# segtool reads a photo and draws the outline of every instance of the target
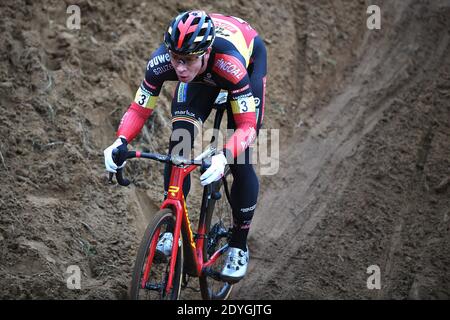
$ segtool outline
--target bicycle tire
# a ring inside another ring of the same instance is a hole
[[[149,224],[145,232],[138,251],[132,276],[129,297],[134,300],[139,300],[145,295],[147,300],[177,300],[180,294],[181,286],[183,262],[183,243],[179,240],[179,245],[174,273],[172,290],[168,295],[164,294],[170,268],[170,257],[167,257],[165,262],[163,257],[159,260],[155,257],[149,271],[149,276],[148,281],[145,285],[145,288],[142,287],[143,275],[148,256],[152,250],[151,245],[153,241],[157,241],[164,232],[174,232],[169,230],[173,230],[175,225],[175,217],[172,210],[166,208],[156,213],[154,217]]]
[[[221,199],[215,199],[212,197],[208,205],[205,220],[205,224],[207,237],[204,242],[203,251],[204,262],[206,262],[213,253],[224,245],[228,243],[231,233],[231,229],[233,225],[231,206],[228,202],[228,195],[225,194],[223,179],[213,184],[213,191],[221,193]],[[212,266],[215,276],[207,273],[202,274],[199,279],[201,295],[204,300],[226,300],[229,296],[233,288],[233,284],[221,280],[218,276],[224,263],[226,258],[226,253]],[[224,177],[227,181],[231,181],[232,176],[228,170]],[[230,187],[231,183],[226,184]]]

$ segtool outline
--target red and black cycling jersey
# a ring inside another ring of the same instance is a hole
[[[227,144],[228,149],[236,156],[248,147],[256,136],[256,129],[255,101],[252,91],[250,79],[247,69],[252,62],[254,54],[254,41],[258,34],[248,23],[238,18],[217,14],[210,14],[215,26],[216,36],[205,72],[196,76],[192,82],[218,87],[228,91],[233,114],[237,127],[235,135]],[[162,87],[165,81],[179,81],[171,62],[168,50],[163,43],[152,55],[147,64],[145,77],[136,93],[135,98],[129,110],[122,120],[117,135],[124,135],[129,142],[133,139],[141,129],[144,121],[148,118],[155,106]],[[137,126],[141,125],[138,131],[129,129],[133,124]],[[183,90],[178,90],[179,99],[183,99]],[[137,111],[140,115],[132,114],[131,110]]]

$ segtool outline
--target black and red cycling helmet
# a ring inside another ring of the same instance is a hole
[[[164,41],[168,49],[175,53],[183,55],[194,54],[203,54],[212,44],[215,37],[215,29],[212,19],[204,11],[196,10],[181,13],[174,19],[173,19],[164,35]]]

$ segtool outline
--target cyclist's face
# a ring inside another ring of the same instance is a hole
[[[192,81],[202,69],[202,56],[206,54],[198,55],[179,55],[169,51],[171,62],[175,70],[179,80],[186,83]]]

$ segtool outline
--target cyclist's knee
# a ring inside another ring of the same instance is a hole
[[[257,195],[259,191],[259,181],[255,171],[252,164],[244,164],[240,165],[234,164],[236,165],[230,165],[230,169],[234,180],[233,184],[233,188],[239,193],[248,194],[248,191],[254,190]]]

